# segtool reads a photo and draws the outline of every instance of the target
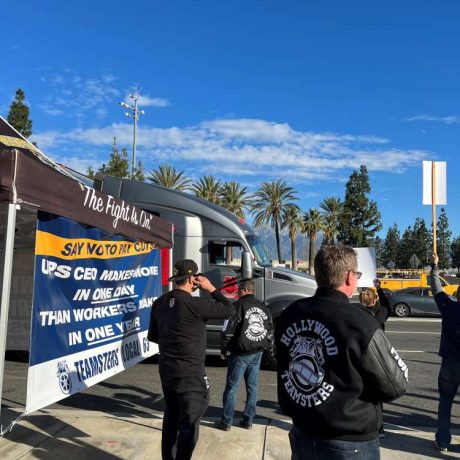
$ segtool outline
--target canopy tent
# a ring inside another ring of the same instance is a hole
[[[108,233],[121,235],[133,240],[139,240],[152,243],[158,248],[171,248],[173,244],[173,231],[171,223],[136,207],[131,204],[96,190],[73,177],[68,171],[51,160],[0,117],[0,205],[7,210],[4,229],[4,257],[1,286],[0,335],[0,404],[2,396],[4,361],[9,310],[12,267],[16,233],[21,233],[17,226],[21,224],[16,219],[18,207],[29,209],[32,212],[40,210],[68,218],[89,226],[98,228]]]
[[[160,247],[172,247],[172,225],[163,219],[136,208],[130,204],[105,194],[83,184],[70,175],[67,171],[47,158],[32,144],[20,136],[4,119],[0,117],[0,202],[13,203],[67,217],[84,224],[96,227],[102,230],[153,243]]]

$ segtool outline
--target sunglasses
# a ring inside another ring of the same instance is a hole
[[[355,271],[351,270],[350,271],[355,274],[356,278],[359,280],[361,278],[362,274],[363,273],[359,271]]]

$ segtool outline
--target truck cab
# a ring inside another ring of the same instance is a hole
[[[172,266],[177,260],[192,259],[197,263],[199,271],[203,274],[232,301],[237,300],[237,280],[252,277],[256,284],[256,297],[269,305],[275,322],[284,308],[297,299],[313,295],[316,289],[315,277],[281,267],[273,267],[261,242],[250,226],[245,221],[222,207],[189,194],[153,184],[149,184],[128,179],[122,179],[109,176],[97,176],[94,186],[99,190],[132,203],[137,206],[174,223],[174,246],[171,252],[162,251],[163,282],[165,291],[173,288],[167,281]],[[220,354],[220,333],[223,321],[209,321],[207,325],[207,354]],[[208,295],[198,291],[196,295]]]

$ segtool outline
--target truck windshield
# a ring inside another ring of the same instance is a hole
[[[266,267],[271,267],[271,262],[267,255],[266,251],[264,247],[258,237],[254,235],[247,235],[247,240],[259,266]]]

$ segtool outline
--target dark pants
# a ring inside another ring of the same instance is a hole
[[[451,432],[450,428],[451,424],[451,410],[454,398],[458,389],[460,381],[460,362],[456,360],[452,360],[447,358],[443,358],[438,378],[439,399],[438,412],[438,425],[437,432],[435,437],[438,444],[443,447],[448,447],[451,441]]]
[[[381,402],[379,402],[377,406],[378,422],[378,427],[379,433],[383,433],[384,432],[383,417],[383,403]]]
[[[207,377],[173,377],[161,376],[162,385],[165,403],[165,409],[163,422],[162,441],[162,456],[163,460],[187,460],[191,458],[193,451],[198,440],[199,432],[199,426],[201,418],[204,414],[209,404],[209,386]]]
[[[380,448],[378,439],[370,441],[357,442],[336,440],[323,440],[310,438],[305,435],[294,425],[289,435],[292,453],[292,460],[343,460],[348,459],[371,460],[376,460],[380,459]]]

